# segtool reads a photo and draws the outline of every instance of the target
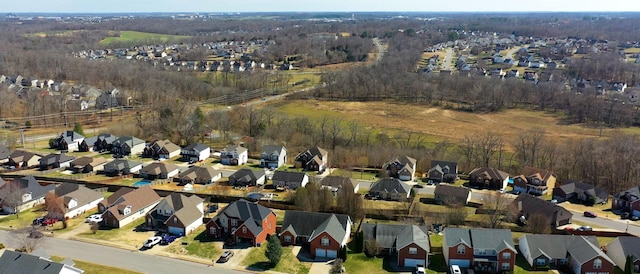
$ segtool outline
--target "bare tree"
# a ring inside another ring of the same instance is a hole
[[[35,250],[41,247],[45,246],[46,241],[46,237],[38,230],[36,226],[29,226],[12,231],[10,240],[11,242],[10,244],[17,247],[18,250],[22,250],[26,253],[30,253]]]
[[[551,225],[550,227],[548,217],[542,214],[536,214],[529,216],[527,220],[526,221],[526,223],[527,232],[535,234],[550,234],[551,232]]]
[[[342,128],[341,122],[342,124],[343,119],[341,118],[337,119],[333,119],[332,118],[330,127],[331,141],[331,146],[334,151],[338,143],[338,139],[340,135]]]
[[[45,204],[47,212],[48,217],[52,218],[56,218],[62,220],[63,228],[67,228],[67,221],[64,215],[66,210],[63,198],[55,194],[55,192],[51,191],[45,195]]]
[[[501,227],[502,223],[509,217],[511,213],[510,209],[510,205],[512,201],[508,196],[502,193],[496,192],[485,196],[484,204],[483,204],[482,208],[488,212],[488,218],[485,219],[485,226],[488,228],[497,228]]]
[[[24,190],[20,186],[20,185],[17,181],[13,181],[4,185],[0,190],[0,202],[3,208],[8,210],[15,214],[19,219],[19,206],[23,204],[23,200]]]
[[[467,217],[467,212],[465,207],[460,205],[452,204],[450,204],[450,205],[446,207],[444,215],[445,215],[445,223],[449,225],[456,225],[454,226],[464,225]]]

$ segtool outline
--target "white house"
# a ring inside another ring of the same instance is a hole
[[[55,193],[57,199],[61,200],[60,204],[64,207],[59,209],[55,212],[48,212],[49,216],[56,217],[60,219],[65,218],[73,218],[97,207],[97,206],[104,198],[101,193],[78,184],[72,183],[62,183],[62,184],[50,192]]]
[[[260,156],[260,166],[263,167],[274,168],[278,168],[282,166],[286,163],[287,152],[285,146],[277,146],[265,145],[262,152]]]
[[[242,165],[248,163],[248,150],[242,146],[230,145],[221,151],[220,155],[221,159],[221,163],[225,165]]]
[[[198,143],[194,143],[182,149],[181,155],[182,155],[184,161],[193,162],[200,162],[205,160],[209,158],[210,156],[210,147],[206,145]]]

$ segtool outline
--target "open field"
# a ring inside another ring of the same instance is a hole
[[[161,42],[165,42],[178,41],[181,39],[188,38],[188,36],[171,35],[163,34],[150,33],[134,31],[121,31],[113,34],[120,36],[112,37],[107,37],[99,42],[99,44],[105,46],[114,43],[134,43]]]

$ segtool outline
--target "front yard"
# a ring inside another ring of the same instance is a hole
[[[109,266],[87,262],[79,260],[73,260],[76,264],[73,266],[85,271],[85,273],[98,274],[109,274],[113,273],[128,274],[141,274],[143,273],[130,270]],[[51,260],[57,262],[61,262],[66,258],[55,256],[51,256]]]
[[[247,270],[255,271],[257,270],[261,271],[268,270],[286,273],[301,274],[308,274],[311,267],[311,262],[301,262],[292,251],[294,247],[283,247],[283,252],[279,263],[274,268],[270,268],[268,261],[264,253],[268,244],[266,243],[258,247],[252,248],[241,264],[245,266]]]
[[[91,231],[78,234],[77,237],[120,244],[137,249],[141,247],[142,245],[149,237],[154,236],[155,232],[153,231],[138,231],[137,228],[145,222],[145,218],[141,218],[121,228],[113,228],[101,226],[101,227],[95,234]]]
[[[222,253],[216,246],[213,239],[207,237],[205,231],[206,227],[202,226],[201,227],[183,238],[177,238],[175,242],[170,245],[165,251],[174,254],[192,256],[212,260],[217,258]]]

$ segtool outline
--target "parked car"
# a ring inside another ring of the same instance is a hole
[[[630,218],[630,214],[629,212],[625,212],[621,214],[621,219],[626,219]]]
[[[49,226],[54,224],[58,222],[58,219],[54,218],[47,218],[40,224],[43,226]]]
[[[94,214],[88,217],[87,217],[86,221],[90,223],[99,223],[103,221],[102,214]]]
[[[580,231],[591,231],[593,230],[592,227],[588,226],[580,226],[582,227],[578,227],[577,230]]]
[[[416,269],[415,273],[418,274],[424,274],[426,273],[426,269],[425,269],[424,265],[418,264],[417,266],[416,264]]]
[[[160,242],[161,245],[167,245],[175,241],[177,237],[166,233],[161,235],[162,239]]]
[[[32,225],[42,225],[42,223],[47,219],[44,217],[39,217],[37,218],[32,221]]]
[[[228,261],[230,258],[234,256],[234,252],[230,250],[227,250],[222,254],[218,260],[218,262],[219,262],[223,263]]]
[[[162,237],[158,236],[152,236],[154,237],[150,237],[148,240],[143,243],[143,247],[147,248],[151,248],[156,245],[159,244],[162,239]]]
[[[451,268],[451,273],[454,274],[462,274],[460,267],[457,265],[452,265]]]
[[[631,219],[629,220],[636,221],[640,220],[640,217],[633,215],[629,218]]]
[[[593,212],[589,211],[585,211],[584,214],[585,217],[594,218],[598,217],[597,216],[597,214]]]

